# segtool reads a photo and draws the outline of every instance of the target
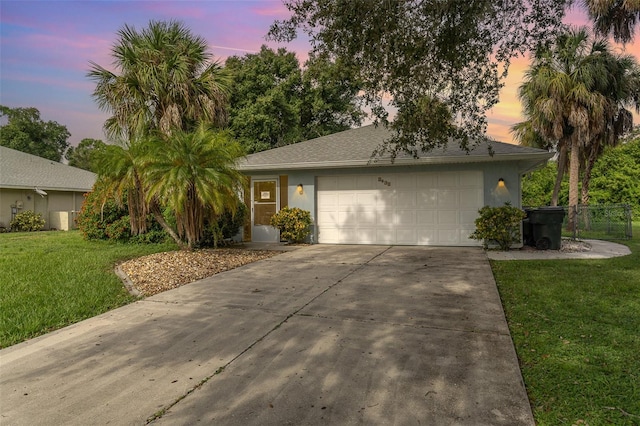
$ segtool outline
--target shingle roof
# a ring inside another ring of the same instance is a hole
[[[481,143],[468,153],[460,148],[458,143],[450,142],[445,149],[438,149],[422,154],[416,160],[410,154],[399,153],[392,165],[389,157],[385,158],[372,159],[372,152],[391,136],[391,132],[382,126],[368,125],[360,128],[348,130],[330,135],[249,155],[239,163],[239,169],[244,171],[273,170],[315,169],[345,167],[372,167],[385,165],[404,166],[411,164],[444,164],[514,160],[524,160],[544,162],[553,155],[544,150],[493,141],[490,145],[495,155],[491,156],[486,142]]]
[[[77,191],[90,191],[96,179],[96,174],[91,172],[15,150],[0,145],[0,188],[31,189],[38,188],[44,190]]]

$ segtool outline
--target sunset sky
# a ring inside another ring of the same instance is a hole
[[[111,63],[110,50],[116,39],[116,33],[126,23],[142,30],[151,20],[180,20],[194,33],[205,38],[214,56],[222,62],[230,56],[258,51],[263,43],[273,47],[283,47],[296,52],[301,63],[306,60],[309,46],[306,40],[297,40],[291,43],[279,45],[265,41],[265,35],[274,19],[285,19],[289,13],[279,0],[242,1],[44,1],[0,0],[0,104],[12,107],[35,107],[40,110],[42,119],[56,121],[66,126],[72,135],[69,140],[74,146],[83,138],[105,139],[101,128],[108,115],[100,111],[91,97],[94,85],[86,76],[90,61],[109,67]],[[519,103],[516,94],[524,70],[528,64],[528,58],[518,58],[513,64],[499,103],[488,116],[490,122],[489,135],[501,141],[510,142],[509,126],[521,120]],[[572,10],[566,19],[568,23],[585,24],[584,15],[578,10]],[[630,45],[626,51],[639,57],[638,46]]]

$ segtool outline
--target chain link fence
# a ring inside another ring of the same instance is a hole
[[[623,204],[621,205],[580,205],[573,207],[563,207],[567,213],[564,218],[562,236],[569,237],[575,239],[581,239],[626,240],[632,238],[632,208],[628,205]]]

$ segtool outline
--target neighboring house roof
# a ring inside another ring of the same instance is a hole
[[[95,183],[97,174],[50,160],[5,147],[0,145],[0,188],[17,189],[33,189],[67,191],[90,191]]]
[[[461,149],[458,143],[451,141],[445,149],[437,149],[421,154],[417,160],[410,155],[400,152],[393,163],[389,157],[372,158],[373,151],[392,136],[392,132],[381,126],[368,125],[361,127],[249,155],[237,164],[241,171],[258,171],[337,168],[416,165],[421,164],[446,164],[522,160],[521,171],[525,172],[536,167],[551,158],[552,154],[544,150],[493,141],[491,145],[494,155],[490,155],[487,142],[481,142],[469,153]]]

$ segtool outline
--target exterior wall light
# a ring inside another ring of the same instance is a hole
[[[498,188],[506,188],[505,182],[503,178],[499,178],[498,181]]]
[[[301,195],[304,193],[303,187],[303,183],[302,185],[301,183],[297,185],[297,192],[300,196]]]

